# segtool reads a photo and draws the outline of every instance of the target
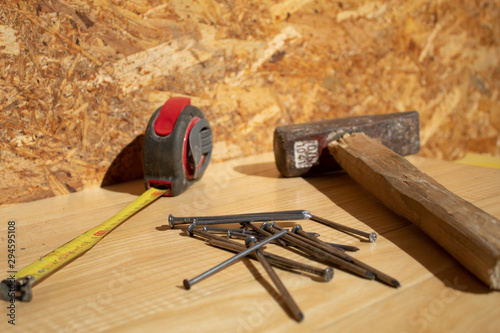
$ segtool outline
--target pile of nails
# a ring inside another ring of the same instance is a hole
[[[317,233],[304,231],[300,225],[296,225],[290,230],[280,227],[276,221],[289,221],[309,219],[331,227],[349,234],[361,236],[371,242],[375,241],[377,237],[375,233],[370,233],[348,227],[326,219],[313,215],[307,210],[286,211],[215,216],[181,217],[169,216],[169,223],[172,228],[176,228],[188,225],[186,230],[190,236],[197,236],[213,246],[237,253],[231,258],[190,280],[186,279],[183,283],[186,289],[190,289],[192,285],[214,274],[246,256],[259,261],[275,285],[291,315],[297,321],[302,321],[304,316],[271,266],[284,270],[319,276],[325,281],[329,281],[333,278],[334,272],[332,267],[320,268],[292,260],[260,249],[265,245],[272,242],[283,247],[288,248],[320,263],[330,265],[367,279],[375,279],[392,287],[399,287],[400,283],[395,279],[355,258],[346,253],[358,251],[357,247],[326,242],[320,239]],[[227,224],[238,223],[241,228],[228,228],[217,227],[213,225]],[[244,244],[233,239],[245,239]],[[255,225],[257,221],[261,226]],[[225,233],[226,237],[220,235]]]

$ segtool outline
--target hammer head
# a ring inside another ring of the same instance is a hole
[[[358,132],[362,132],[371,137],[376,139],[395,152],[401,155],[417,154],[420,148],[419,133],[419,116],[417,111],[409,112],[351,117],[276,127],[274,134],[274,149],[276,166],[284,177],[292,177],[341,169],[328,151],[328,143],[342,138],[346,133],[350,134]]]

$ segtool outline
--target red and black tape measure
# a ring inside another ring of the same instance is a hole
[[[165,196],[175,196],[181,194],[197,180],[201,178],[209,163],[212,153],[213,137],[211,128],[208,121],[197,107],[192,106],[189,98],[178,97],[168,99],[165,104],[154,112],[146,128],[143,150],[143,163],[145,187],[148,189],[152,187],[160,189],[166,189]]]

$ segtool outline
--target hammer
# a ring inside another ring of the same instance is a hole
[[[466,268],[492,289],[500,290],[500,221],[489,214],[451,192],[432,178],[418,169],[401,155],[416,154],[419,150],[419,119],[417,111],[399,113],[342,118],[324,121],[277,127],[274,134],[274,149],[276,166],[283,176],[288,177],[307,175],[341,168],[394,212],[415,224],[449,253]]]

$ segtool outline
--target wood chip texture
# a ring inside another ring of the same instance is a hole
[[[214,132],[214,162],[271,151],[275,126],[348,116],[418,110],[421,118],[421,155],[445,159],[457,159],[469,151],[500,156],[500,1],[367,1],[288,0],[282,1],[234,1],[78,0],[20,1],[2,0],[0,7],[0,205],[34,200],[141,177],[140,148],[141,136],[152,112],[172,96],[189,96],[210,121]]]

